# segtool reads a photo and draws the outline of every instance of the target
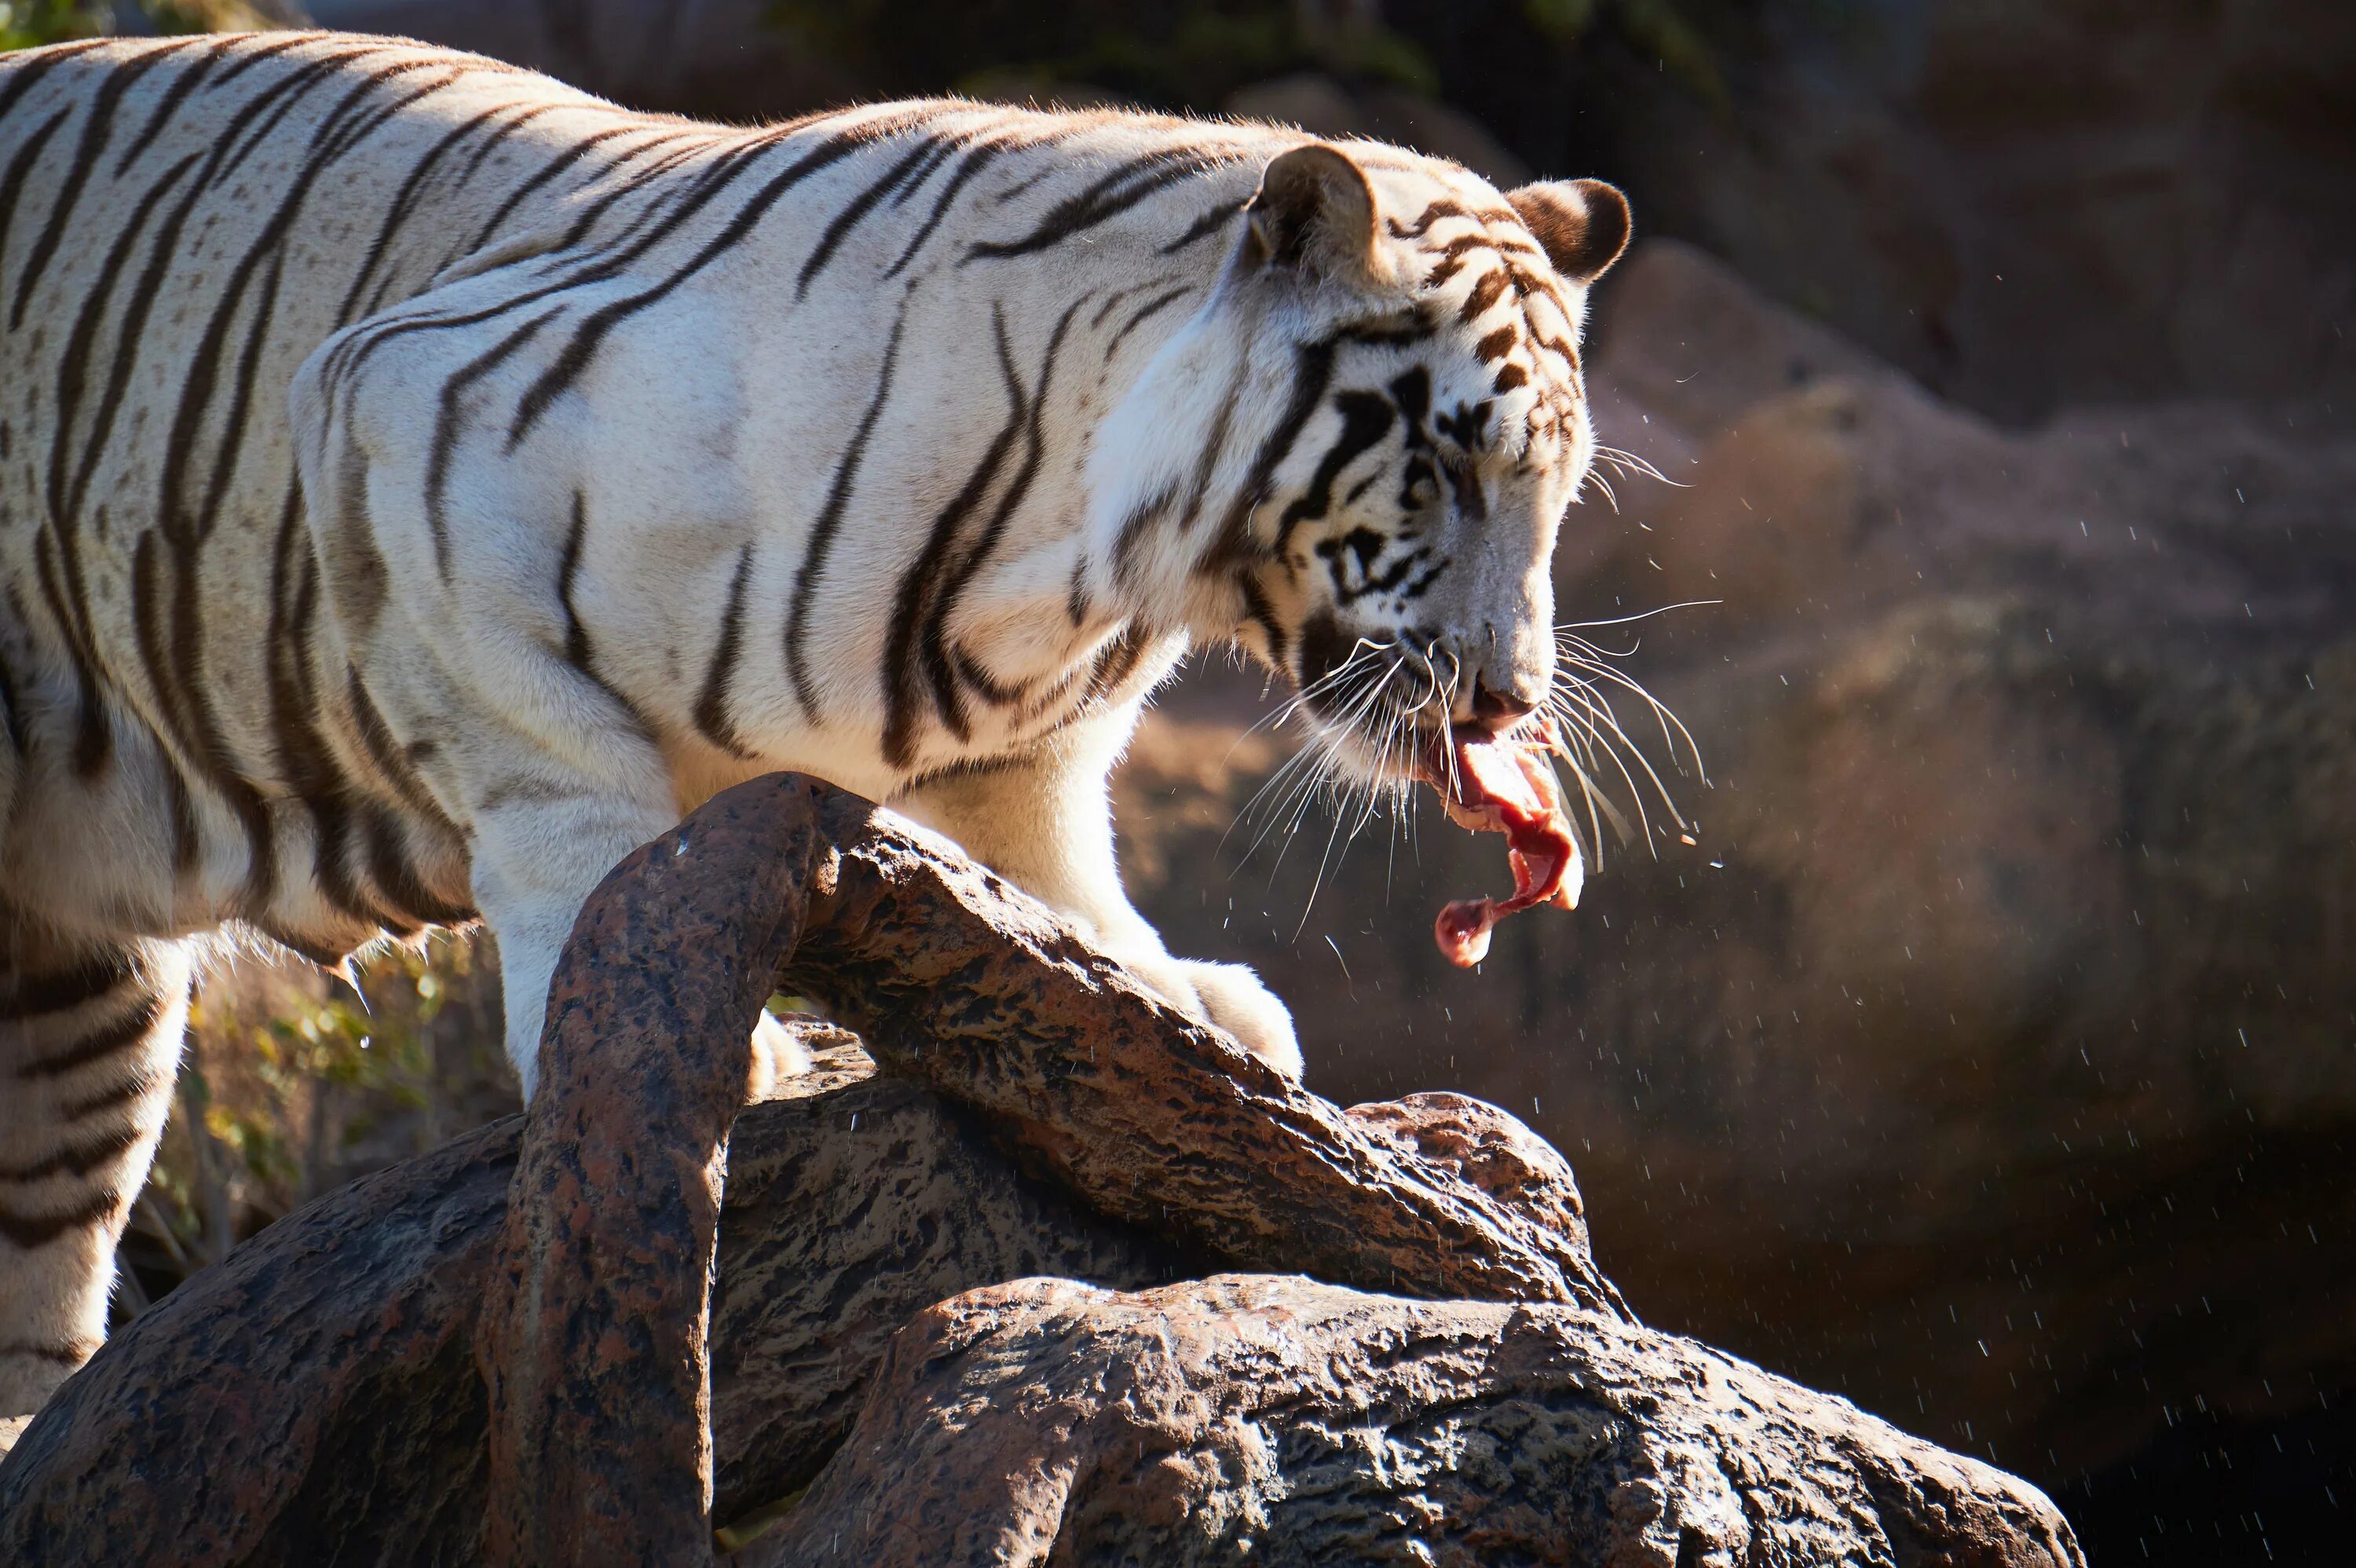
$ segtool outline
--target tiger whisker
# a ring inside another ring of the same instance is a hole
[[[1669,479],[1647,460],[1625,449],[1599,443],[1594,450],[1594,458],[1624,473],[1631,472],[1676,487],[1690,487],[1690,485]]]
[[[1651,827],[1643,795],[1626,763],[1632,756],[1680,829],[1689,826],[1676,806],[1672,793],[1638,746],[1627,735],[1610,709],[1590,688],[1574,678],[1558,684],[1555,696],[1579,704],[1577,711],[1558,700],[1550,705],[1564,716],[1571,718],[1600,743],[1602,753],[1626,781],[1649,847],[1652,842]]]
[[[1650,708],[1661,728],[1665,744],[1669,748],[1671,760],[1675,764],[1677,744],[1680,740],[1694,761],[1696,773],[1707,786],[1708,774],[1696,741],[1677,715],[1640,683],[1615,667],[1590,660],[1574,657],[1570,662],[1578,667],[1619,686],[1633,694]]]

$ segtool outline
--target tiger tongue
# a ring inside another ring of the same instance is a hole
[[[1569,909],[1575,903],[1584,868],[1546,752],[1544,733],[1513,739],[1459,730],[1450,737],[1452,766],[1445,778],[1436,778],[1451,818],[1472,830],[1505,833],[1515,886],[1514,897],[1500,902],[1487,898],[1456,901],[1444,907],[1435,924],[1435,941],[1451,963],[1467,968],[1485,957],[1492,928],[1498,918],[1550,901]]]

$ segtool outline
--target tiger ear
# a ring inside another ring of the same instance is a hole
[[[1630,238],[1632,223],[1629,204],[1619,189],[1601,180],[1584,179],[1569,182],[1548,182],[1527,185],[1507,193],[1507,201],[1547,253],[1556,271],[1569,282],[1582,285],[1593,283],[1622,254]]]
[[[1248,205],[1250,244],[1266,265],[1294,269],[1345,285],[1371,282],[1376,275],[1375,197],[1365,172],[1346,154],[1330,144],[1312,143],[1287,150],[1267,164],[1258,190]]]

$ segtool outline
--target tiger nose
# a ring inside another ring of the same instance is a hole
[[[1490,687],[1484,677],[1476,677],[1472,697],[1472,722],[1494,734],[1505,732],[1528,716],[1537,707],[1536,699],[1514,689],[1500,692]]]

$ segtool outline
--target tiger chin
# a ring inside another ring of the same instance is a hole
[[[1521,724],[1555,678],[1549,555],[1594,454],[1578,348],[1589,287],[1627,241],[1626,203],[1594,181],[1498,190],[1457,165],[1373,142],[1323,143],[1280,126],[930,101],[872,105],[752,130],[636,114],[501,63],[377,37],[292,33],[67,44],[0,62],[0,1421],[28,1411],[103,1338],[113,1251],[167,1112],[197,955],[223,928],[333,966],[371,944],[480,921],[499,939],[509,1054],[530,1093],[549,978],[582,901],[614,863],[729,784],[780,769],[811,773],[932,827],[1052,907],[1182,1011],[1221,1026],[1280,1072],[1301,1071],[1289,1014],[1248,969],[1173,958],[1122,891],[1105,784],[1150,694],[1190,648],[1237,645],[1290,684],[1325,761],[1369,781],[1405,779],[1436,736]]]

